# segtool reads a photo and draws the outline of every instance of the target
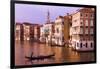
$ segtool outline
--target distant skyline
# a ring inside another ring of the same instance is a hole
[[[15,4],[15,22],[22,22],[20,23],[27,22],[35,24],[33,23],[42,24],[46,23],[47,19],[47,13],[49,10],[50,14],[50,20],[51,22],[55,20],[58,16],[63,16],[68,14],[66,13],[70,13],[70,14],[75,12],[77,12],[75,11],[79,9],[83,7],[72,7],[58,6],[53,6],[43,5],[39,5],[25,4]]]

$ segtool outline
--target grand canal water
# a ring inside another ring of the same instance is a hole
[[[62,63],[67,62],[65,63],[69,62],[67,63],[74,62],[81,62],[94,61],[94,52],[78,52],[74,51],[70,48],[66,47],[68,46],[62,47],[55,46],[51,47],[51,46],[47,44],[39,43],[31,41],[26,41],[22,42],[18,41],[15,41],[15,65],[30,65],[39,64],[43,64],[58,63]],[[45,55],[49,55],[54,53],[56,55],[52,57],[54,58],[53,59],[51,58],[52,59],[37,60],[31,61],[33,62],[27,61],[29,60],[24,57],[26,56],[30,56],[33,51],[33,56]]]

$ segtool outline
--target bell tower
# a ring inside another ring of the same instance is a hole
[[[48,9],[47,16],[47,22],[45,23],[50,23],[50,13]]]

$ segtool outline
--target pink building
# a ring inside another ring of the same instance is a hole
[[[94,50],[94,16],[95,18],[94,13],[94,9],[92,8],[84,8],[79,10],[75,13],[73,14],[72,15],[72,26],[70,30],[71,34],[70,32],[71,35],[72,45],[73,48],[77,50],[84,51]]]
[[[22,24],[20,23],[16,23],[15,26],[15,40],[22,40],[22,34],[23,36],[22,31]]]
[[[24,38],[22,39],[26,40],[30,40],[30,34],[31,30],[30,32],[31,26],[31,24],[26,22],[24,22],[23,25],[23,36]]]
[[[39,40],[40,36],[40,25],[38,24],[33,24],[33,28],[34,36],[34,40]]]

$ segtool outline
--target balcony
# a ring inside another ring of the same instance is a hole
[[[83,31],[79,31],[79,33],[77,30],[76,32],[72,32],[72,34],[83,34]]]

